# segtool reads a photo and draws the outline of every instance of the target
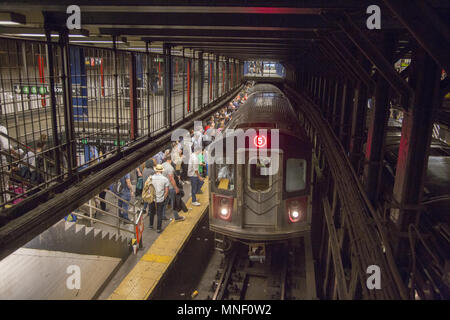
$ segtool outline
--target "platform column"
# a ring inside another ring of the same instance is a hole
[[[384,154],[386,130],[389,114],[389,85],[385,78],[377,71],[375,75],[376,81],[375,91],[372,100],[372,110],[366,145],[365,155],[364,178],[364,183],[365,189],[369,198],[374,205],[377,201],[380,193]],[[391,62],[394,43],[393,38],[390,36],[384,39],[383,55]]]
[[[51,40],[51,31],[46,29],[46,38],[47,42],[46,44],[48,73],[49,75],[49,90],[51,109],[52,136],[53,140],[53,146],[57,147],[54,151],[54,155],[56,167],[56,173],[59,181],[62,181],[61,170],[61,159],[60,157],[61,151],[59,147],[60,145],[58,133],[57,109],[56,102],[55,85],[54,62],[54,58],[53,51],[54,47]]]
[[[215,64],[215,95],[214,100],[218,98],[219,96],[219,61],[219,55],[216,55]]]
[[[199,73],[198,82],[198,104],[200,107],[201,110],[203,107],[203,94],[204,74],[204,67],[203,52],[201,51],[199,52],[198,69]]]
[[[129,70],[129,75],[130,83],[129,81],[130,88],[129,86],[130,109],[130,140],[135,140],[138,135],[138,124],[137,117],[138,119],[137,111],[138,107],[137,94],[137,58],[135,53],[131,53],[130,59]]]
[[[150,41],[149,43],[147,40],[145,50],[146,48],[146,68],[147,66],[146,75],[146,79],[147,79],[146,83],[146,87],[147,95],[146,93],[147,109],[147,127],[148,125],[147,133],[150,138],[151,134],[151,118],[150,97],[151,87],[150,85],[152,80],[151,69],[151,63],[152,63],[149,49],[150,45]]]
[[[342,104],[342,97],[343,89],[342,80],[338,79],[335,84],[335,92],[333,102],[333,107],[331,124],[333,129],[336,134],[338,134],[339,126],[339,121],[341,112]]]
[[[340,126],[339,135],[341,142],[345,150],[349,151],[349,142],[351,127],[351,114],[354,95],[354,87],[352,81],[346,80],[343,88],[342,103],[340,122]]]
[[[229,59],[227,58],[225,59],[226,63],[226,67],[225,82],[225,89],[227,93],[230,89],[229,79],[230,71],[230,66]]]
[[[69,176],[72,176],[77,163],[75,148],[73,114],[72,88],[70,60],[69,41],[68,36],[66,32],[60,32],[60,42],[62,62],[61,78],[62,82],[63,92],[64,116],[65,134],[67,150],[68,168],[68,172]]]
[[[121,146],[120,141],[120,125],[119,98],[119,93],[118,89],[119,85],[118,80],[118,66],[117,41],[117,37],[113,35],[113,52],[114,74],[114,95],[116,119],[116,132],[117,146],[117,150],[119,151]]]
[[[404,116],[402,124],[402,131],[399,149],[393,195],[394,200],[399,208],[391,209],[390,218],[396,226],[397,234],[394,250],[397,256],[397,261],[401,267],[407,267],[409,262],[408,255],[410,251],[408,236],[407,237],[409,225],[418,225],[420,211],[419,207],[423,192],[433,125],[433,121],[436,110],[442,102],[439,89],[441,70],[433,59],[427,54],[423,48],[419,47],[415,53],[411,64],[412,72],[410,83],[415,89],[415,95],[414,104],[410,106]]]
[[[172,89],[172,67],[171,46],[165,42],[163,45],[164,63],[165,66],[164,71],[164,111],[165,109],[164,115],[164,119],[166,127],[170,127],[172,124],[172,105],[171,107],[172,101],[171,97]]]

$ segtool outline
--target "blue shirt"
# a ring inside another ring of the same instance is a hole
[[[126,182],[127,179],[130,179],[130,175],[128,172],[125,176],[120,179],[120,181],[122,185],[123,189],[122,188],[122,193],[130,193],[130,190]]]
[[[161,151],[157,153],[153,158],[155,158],[157,160],[157,164],[162,164],[164,156],[164,153]]]

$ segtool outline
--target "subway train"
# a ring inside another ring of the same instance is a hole
[[[302,127],[288,99],[276,86],[269,84],[258,84],[249,89],[248,100],[234,113],[232,118],[224,129],[223,137],[217,137],[208,147],[208,171],[210,190],[209,227],[216,235],[216,249],[226,251],[234,240],[248,244],[268,244],[302,236],[310,230],[311,219],[310,190],[312,167],[312,146],[305,131]]]

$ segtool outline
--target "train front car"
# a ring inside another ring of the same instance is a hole
[[[210,229],[216,233],[216,248],[226,251],[233,239],[256,246],[270,242],[281,241],[302,236],[310,230],[311,210],[309,195],[310,190],[312,146],[294,111],[288,100],[278,88],[272,85],[264,84],[253,87],[248,99],[233,116],[222,138],[218,137],[209,147],[210,169],[210,204],[209,219]]]

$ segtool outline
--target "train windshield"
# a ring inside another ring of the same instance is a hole
[[[291,158],[287,160],[286,169],[286,192],[292,192],[304,190],[306,186],[306,177],[307,173],[306,171],[307,163],[305,159]]]
[[[224,163],[226,164],[216,164],[214,165],[215,169],[215,178],[216,176],[215,183],[217,189],[222,190],[233,191],[235,183],[234,182],[234,165]]]
[[[249,188],[254,191],[261,192],[270,190],[271,185],[272,175],[276,172],[272,172],[271,168],[272,162],[270,157],[262,157],[260,156],[251,160],[248,166]]]

